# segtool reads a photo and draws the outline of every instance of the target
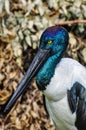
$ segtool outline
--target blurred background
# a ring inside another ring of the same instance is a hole
[[[65,57],[72,57],[72,58],[77,60],[86,67],[86,0],[31,0],[0,0],[0,109],[2,109],[4,105],[11,95],[16,89],[18,84],[21,80],[25,74],[34,56],[37,51],[40,41],[40,37],[42,33],[47,27],[52,26],[57,24],[57,26],[59,22],[63,22],[60,24],[67,29],[69,33],[69,45],[67,50],[65,54]],[[0,130],[55,130],[55,129],[52,122],[49,118],[48,114],[45,111],[43,103],[43,97],[41,93],[38,89],[36,85],[34,78],[26,93],[19,99],[18,100],[15,105],[11,112],[8,114],[6,118],[3,118],[1,113],[0,116]],[[74,20],[77,20],[76,24],[74,24]],[[63,24],[66,22],[64,21],[70,21],[66,24]],[[84,19],[84,22],[79,22]],[[72,25],[70,22],[72,19]]]

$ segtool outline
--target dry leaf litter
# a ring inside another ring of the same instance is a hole
[[[55,25],[56,22],[62,21],[80,19],[86,19],[86,0],[63,0],[65,1],[57,0],[45,0],[47,1],[41,0],[0,0],[0,109],[1,109],[3,105],[4,105],[11,95],[16,89],[19,83],[25,74],[25,73],[35,54],[39,45],[39,40],[41,35],[45,28],[49,26]],[[0,130],[55,130],[55,129],[52,122],[49,118],[45,111],[43,104],[43,101],[42,94],[38,89],[36,85],[34,78],[32,82],[27,91],[16,103],[13,109],[12,110],[5,119],[4,119],[1,114],[0,119]],[[65,55],[66,56],[71,57],[77,60],[83,64],[84,65],[86,65],[86,25],[82,24],[77,24],[75,25],[68,25],[64,26],[69,32],[69,38],[70,36],[69,45],[67,51]]]

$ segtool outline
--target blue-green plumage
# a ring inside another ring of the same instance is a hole
[[[55,68],[57,64],[57,62],[58,64],[61,58],[62,58],[63,54],[65,51],[68,44],[68,32],[62,27],[52,26],[54,27],[51,27],[45,30],[41,37],[40,42],[40,48],[51,49],[51,55],[45,63],[38,73],[36,77],[36,81],[38,86],[40,90],[42,90],[46,89],[45,86],[49,84],[50,81],[54,74]],[[48,43],[48,41],[50,41],[53,43]]]

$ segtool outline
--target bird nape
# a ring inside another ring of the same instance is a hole
[[[62,58],[63,55],[66,50],[68,44],[69,36],[67,30],[60,26],[53,26],[48,28],[47,28],[43,33],[40,39],[40,43],[38,51],[27,71],[24,77],[20,83],[17,89],[9,100],[3,111],[3,114],[7,114],[11,109],[16,101],[27,88],[33,77],[36,76],[36,81],[38,88],[42,91],[45,96],[46,108],[55,125],[57,130],[86,130],[86,88],[85,90],[86,84],[86,68],[76,61],[70,58]]]

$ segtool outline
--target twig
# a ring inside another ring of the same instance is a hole
[[[86,20],[73,20],[69,21],[64,21],[55,23],[55,25],[61,25],[74,24],[80,24],[78,23],[86,24]]]

